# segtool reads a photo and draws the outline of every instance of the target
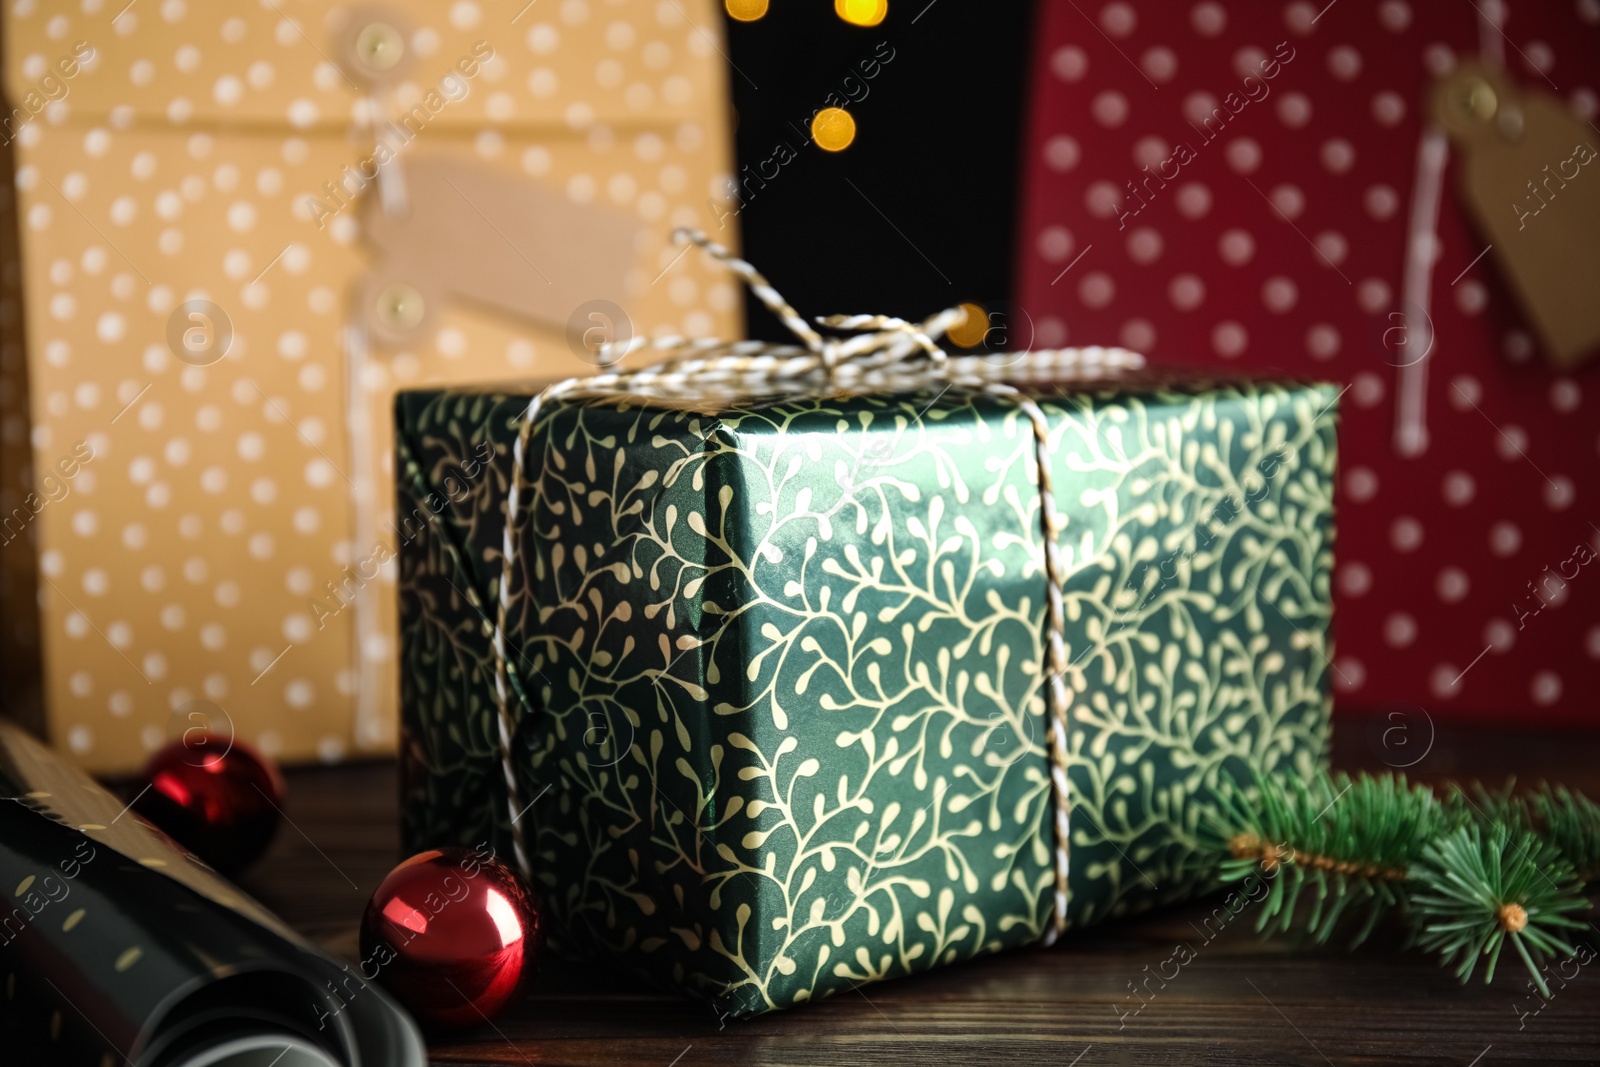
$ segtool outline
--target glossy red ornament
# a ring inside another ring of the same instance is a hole
[[[422,852],[397,865],[377,888],[363,915],[360,938],[363,975],[376,972],[381,983],[420,1020],[437,1025],[456,1027],[480,1024],[515,1001],[533,978],[542,942],[540,916],[533,898],[520,876],[485,850],[448,848]]]
[[[283,780],[272,762],[239,741],[208,732],[194,730],[156,752],[144,767],[142,791],[133,805],[134,810],[225,876],[236,874],[262,855],[270,843],[280,822],[284,791]]]

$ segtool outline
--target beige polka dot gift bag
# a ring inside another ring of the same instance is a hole
[[[711,204],[730,163],[720,9],[709,0],[467,0],[339,5],[318,0],[59,0],[5,0],[5,144],[14,156],[24,345],[3,362],[8,475],[0,486],[8,614],[31,614],[18,589],[37,584],[36,709],[52,741],[95,771],[132,770],[153,748],[199,724],[229,732],[288,762],[387,752],[395,746],[395,551],[410,527],[393,522],[390,401],[396,388],[494,379],[553,379],[590,369],[598,344],[622,333],[740,336],[738,293],[702,256],[674,261],[671,228],[692,225],[732,240]],[[28,667],[8,652],[7,700],[26,714]],[[12,457],[31,446],[31,485],[19,483]]]

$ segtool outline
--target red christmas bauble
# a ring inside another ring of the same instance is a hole
[[[197,729],[154,753],[143,771],[144,788],[133,805],[134,810],[225,876],[236,874],[263,854],[277,831],[284,795],[283,780],[272,763],[243,743]]]
[[[382,984],[419,1019],[436,1025],[456,1027],[480,1024],[516,1000],[533,977],[542,943],[540,914],[531,894],[518,874],[485,851],[448,848],[421,852],[395,867],[378,887],[363,915],[360,937],[363,975],[376,971]]]

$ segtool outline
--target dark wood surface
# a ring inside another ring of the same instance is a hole
[[[1356,951],[1301,951],[1257,937],[1247,920],[1235,921],[1208,943],[1193,927],[1217,905],[1214,900],[1074,934],[1052,949],[1026,950],[873,986],[809,1006],[745,1021],[719,1021],[703,1004],[662,993],[606,968],[547,963],[533,996],[488,1027],[430,1038],[432,1060],[439,1064],[620,1065],[691,1067],[714,1064],[881,1065],[1049,1064],[1063,1067],[1117,1064],[1456,1064],[1600,1064],[1600,959],[1587,966],[1535,1014],[1518,1015],[1540,1006],[1515,964],[1504,961],[1495,983],[1461,986],[1429,956],[1379,944]],[[368,896],[398,857],[395,772],[391,763],[290,771],[289,819],[269,855],[242,880],[247,889],[324,947],[355,961],[355,925]],[[1600,797],[1600,733],[1533,733],[1509,727],[1440,730],[1426,756],[1408,770],[1417,779],[1551,779]],[[1409,761],[1424,750],[1431,729],[1421,723],[1343,721],[1336,734],[1335,765],[1353,770]],[[1197,955],[1135,1014],[1130,986],[1169,958],[1180,940],[1194,946]],[[1600,949],[1600,930],[1592,927],[1580,939]]]

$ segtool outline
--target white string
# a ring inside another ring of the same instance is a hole
[[[1414,184],[1408,219],[1402,291],[1402,328],[1405,333],[1405,360],[1397,375],[1395,447],[1398,454],[1409,459],[1425,453],[1429,439],[1426,421],[1426,393],[1429,363],[1435,338],[1431,315],[1432,268],[1438,255],[1437,227],[1448,148],[1447,137],[1436,124],[1425,124],[1419,141]],[[1409,355],[1415,349],[1423,354],[1415,359]],[[1409,321],[1415,309],[1417,322]]]
[[[1419,141],[1408,220],[1402,282],[1402,321],[1407,359],[1411,351],[1421,351],[1424,355],[1401,365],[1397,376],[1394,448],[1400,456],[1411,459],[1426,452],[1430,439],[1426,421],[1428,365],[1437,338],[1430,312],[1433,267],[1441,252],[1438,230],[1444,175],[1449,156],[1448,138],[1436,124],[1424,121]],[[1503,25],[1506,11],[1503,0],[1481,0],[1476,6],[1481,61],[1492,70],[1503,69],[1505,55]],[[1415,324],[1408,319],[1414,308],[1419,314]]]

